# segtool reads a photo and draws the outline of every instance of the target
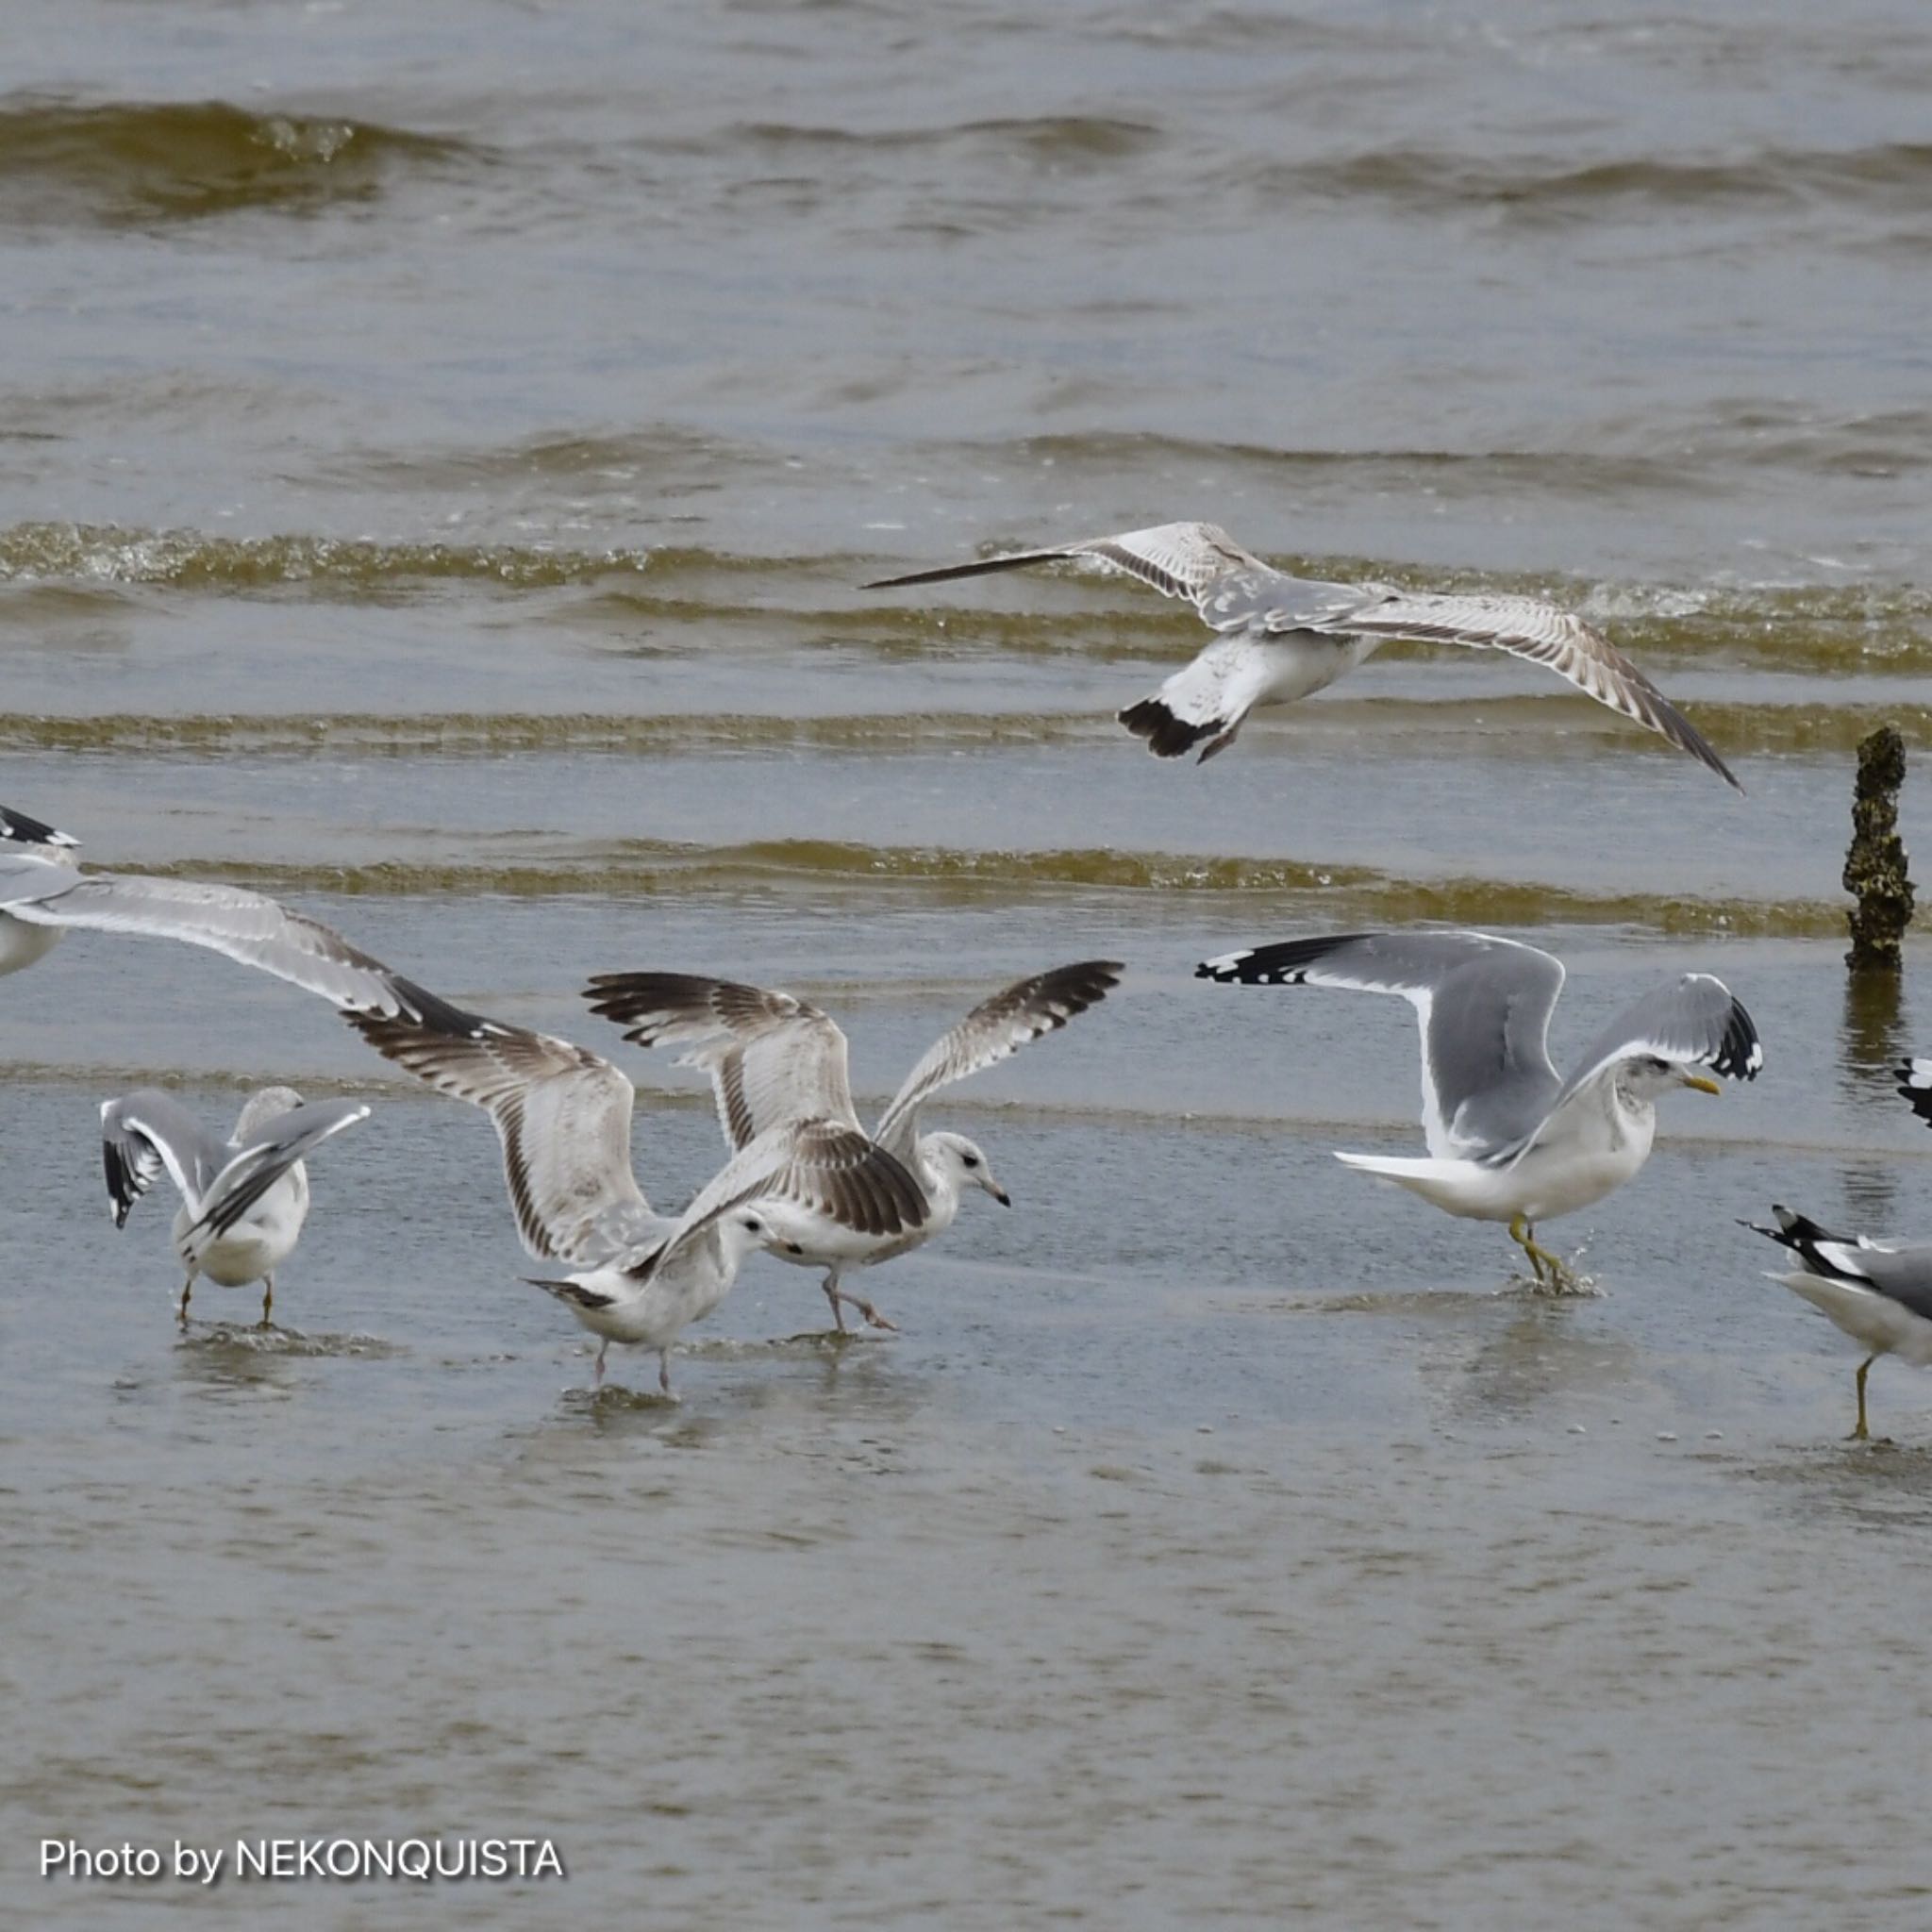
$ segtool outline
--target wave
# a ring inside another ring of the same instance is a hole
[[[250,884],[279,896],[632,897],[794,887],[816,894],[842,887],[936,891],[951,898],[1010,898],[1074,891],[1252,898],[1292,901],[1294,916],[1311,920],[1511,925],[1589,924],[1680,935],[1794,938],[1843,937],[1844,903],[1582,890],[1470,877],[1418,880],[1372,868],[1285,859],[1195,856],[1095,848],[1018,851],[873,845],[833,841],[768,840],[716,847],[638,841],[575,857],[555,851],[525,864],[388,861],[358,865],[280,865],[189,862],[145,868],[152,875]]]
[[[16,94],[0,101],[0,220],[37,225],[86,219],[111,226],[202,218],[254,208],[306,213],[338,202],[372,200],[398,175],[487,160],[487,152],[466,142],[346,118],[245,109],[221,101],[85,103],[58,96]]]
[[[1631,158],[1584,164],[1528,157],[1499,160],[1417,147],[1373,150],[1342,159],[1270,164],[1255,173],[1254,187],[1270,197],[1291,193],[1331,200],[1368,199],[1392,203],[1407,211],[1435,216],[1476,208],[1529,224],[1686,210],[1704,211],[1725,207],[1853,205],[1918,217],[1932,189],[1932,143],[1886,142],[1847,149],[1769,147],[1732,159]]]
[[[1021,747],[1086,747],[1117,756],[1124,739],[1110,716],[1098,712],[957,710],[848,714],[515,712],[218,714],[109,713],[77,716],[0,712],[0,751],[117,753],[148,757],[492,758],[505,755],[587,754],[640,758],[798,750],[886,756]],[[1358,755],[1403,754],[1409,731],[1428,734],[1432,757],[1520,755],[1548,714],[1548,695],[1433,697],[1327,698],[1291,716],[1264,719],[1249,729],[1257,741],[1289,729],[1322,738],[1362,732],[1374,735]],[[1844,756],[1881,724],[1896,725],[1912,748],[1932,747],[1932,704],[1917,699],[1826,703],[1701,702],[1692,707],[1699,725],[1729,753],[1740,756]],[[1562,757],[1575,758],[1591,728],[1618,756],[1676,757],[1662,741],[1632,736],[1624,723],[1578,698],[1563,740]]]

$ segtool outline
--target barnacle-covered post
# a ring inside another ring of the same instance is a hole
[[[1912,916],[1915,895],[1907,872],[1907,855],[1897,831],[1897,799],[1907,769],[1904,741],[1896,727],[1887,724],[1860,742],[1852,816],[1853,834],[1842,874],[1843,886],[1858,902],[1848,917],[1852,944],[1845,960],[1855,971],[1870,969],[1896,973],[1902,965],[1902,939]]]

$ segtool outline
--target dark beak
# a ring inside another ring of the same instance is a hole
[[[1012,1204],[1011,1197],[1008,1191],[1003,1189],[994,1189],[994,1197],[1003,1208],[1010,1208]]]

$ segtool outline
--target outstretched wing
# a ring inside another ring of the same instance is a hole
[[[1205,523],[1181,522],[1056,546],[1003,555],[964,564],[927,569],[868,582],[861,589],[885,589],[957,580],[1055,561],[1094,560],[1131,575],[1168,596],[1182,598],[1200,606],[1230,574],[1277,578],[1281,574],[1240,546],[1221,528]]]
[[[208,1185],[200,1214],[182,1236],[191,1262],[197,1266],[210,1245],[237,1224],[289,1170],[324,1141],[371,1114],[369,1104],[343,1099],[298,1106],[268,1121],[253,1131]]]
[[[115,1227],[123,1227],[135,1201],[146,1192],[165,1168],[191,1211],[200,1212],[206,1190],[227,1156],[227,1146],[170,1095],[150,1088],[102,1104],[103,1165]]]
[[[772,1127],[821,1119],[858,1128],[850,1092],[845,1035],[822,1009],[789,993],[696,975],[663,973],[595,974],[583,992],[595,1012],[625,1026],[626,1039],[644,1047],[690,1044],[680,1062],[710,1073],[725,1140],[740,1150]]]
[[[1286,941],[1227,954],[1198,965],[1196,974],[1224,983],[1323,986],[1399,995],[1416,1008],[1422,1031],[1423,1123],[1429,1153],[1439,1158],[1482,1158],[1540,1124],[1559,1084],[1546,1049],[1549,1020],[1566,974],[1556,958],[1522,943],[1474,931],[1343,934]]]
[[[653,1212],[630,1168],[633,1088],[618,1068],[573,1043],[458,1009],[404,980],[404,992],[420,1020],[352,1013],[343,1016],[377,1051],[431,1087],[486,1109],[495,1126],[503,1150],[505,1175],[521,1237],[529,1254],[595,1265],[618,1252],[661,1237],[669,1223]]]
[[[880,1119],[874,1138],[904,1162],[913,1159],[918,1136],[917,1110],[923,1101],[941,1089],[1008,1058],[1022,1047],[1100,1002],[1120,982],[1121,961],[1089,960],[1052,969],[1014,983],[982,1002],[938,1041],[916,1064]]]
[[[1639,998],[1608,1024],[1586,1050],[1558,1094],[1551,1111],[1632,1059],[1654,1058],[1677,1066],[1707,1066],[1724,1078],[1754,1080],[1764,1062],[1761,1042],[1749,1012],[1722,981],[1707,974],[1689,974]]]
[[[1374,600],[1309,623],[1309,627],[1378,638],[1448,642],[1498,650],[1550,668],[1590,696],[1654,732],[1707,765],[1740,791],[1744,789],[1712,747],[1638,667],[1595,628],[1573,613],[1534,598],[1500,595],[1457,595],[1391,591],[1375,592]]]
[[[170,939],[203,946],[315,992],[342,1008],[393,1016],[407,1010],[398,991],[401,977],[331,928],[257,892],[224,885],[110,874],[84,874],[63,863],[0,852],[0,910],[30,924],[126,933]]]

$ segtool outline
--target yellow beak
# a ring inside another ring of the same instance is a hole
[[[1715,1096],[1720,1095],[1723,1091],[1719,1083],[1706,1076],[1690,1074],[1686,1074],[1681,1076],[1684,1085],[1696,1091]]]

